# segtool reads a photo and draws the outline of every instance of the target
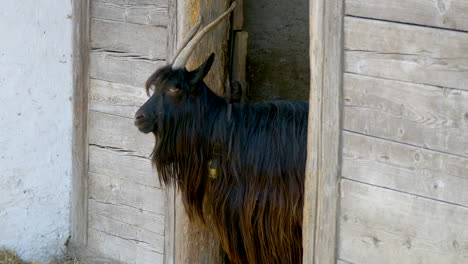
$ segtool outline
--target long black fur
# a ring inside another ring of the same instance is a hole
[[[198,217],[203,220],[206,213],[211,215],[212,223],[224,249],[232,263],[301,263],[302,255],[302,218],[306,148],[308,103],[290,100],[280,100],[255,104],[233,104],[231,118],[227,113],[228,105],[225,99],[214,94],[201,79],[193,84],[196,73],[183,70],[173,70],[169,64],[156,72],[147,80],[147,90],[154,86],[153,104],[146,103],[140,110],[141,114],[152,110],[154,117],[156,142],[152,159],[158,170],[160,180],[167,184],[176,184],[181,192],[186,211],[191,219]],[[210,161],[216,163],[217,175],[214,179],[209,177],[208,169]],[[169,95],[168,88],[178,88],[176,95]]]

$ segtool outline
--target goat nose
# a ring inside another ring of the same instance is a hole
[[[138,113],[135,115],[135,119],[137,120],[141,119],[145,117],[144,114]]]

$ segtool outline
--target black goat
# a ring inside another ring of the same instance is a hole
[[[214,53],[200,67],[193,71],[174,66],[177,61],[156,71],[147,81],[146,88],[148,92],[153,88],[153,95],[136,113],[135,124],[143,133],[153,133],[157,137],[152,159],[158,170],[160,180],[167,184],[176,184],[181,192],[186,211],[190,218],[198,217],[203,220],[204,213],[211,214],[213,226],[224,250],[232,263],[302,263],[302,218],[306,152],[308,103],[290,100],[278,100],[260,104],[232,104],[230,111],[225,99],[212,92],[202,80],[209,71],[214,59]]]

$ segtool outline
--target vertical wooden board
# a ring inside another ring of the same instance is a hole
[[[119,149],[124,152],[129,152],[139,156],[149,157],[152,152],[154,145],[154,135],[150,134],[144,135],[134,126],[133,119],[116,116],[93,111],[89,111],[89,143],[93,145],[97,145],[101,147],[108,147],[116,149]]]
[[[165,61],[155,61],[142,59],[137,56],[133,56],[114,52],[98,51],[91,51],[90,58],[90,77],[96,79],[102,80],[139,87],[143,90],[146,81],[154,71],[166,64]]]
[[[89,186],[89,198],[99,202],[124,206],[134,208],[140,210],[158,214],[164,214],[165,208],[165,199],[164,190],[140,184],[129,182],[111,177],[94,173],[90,173]]]
[[[119,223],[126,224],[136,227],[140,230],[144,230],[162,237],[164,236],[164,220],[165,216],[161,214],[152,213],[147,211],[140,210],[136,208],[114,204],[103,203],[90,199],[89,202],[89,213],[98,216],[111,219]]]
[[[175,255],[173,259],[167,258],[167,263],[222,263],[220,251],[220,244],[209,229],[205,228],[198,223],[191,223],[185,213],[183,204],[180,199],[172,199],[176,195],[170,195],[171,198],[175,205],[175,210],[168,213],[175,213],[175,217],[174,222],[168,224],[174,224],[174,246],[172,251]],[[228,54],[227,48],[228,44],[228,22],[222,22],[202,40],[192,54],[187,66],[187,70],[193,70],[204,62],[213,51],[216,55],[215,60],[210,72],[204,80],[210,88],[219,95],[224,94],[224,88],[228,66],[227,62]],[[170,36],[175,43],[170,51],[171,54],[178,43],[183,43],[184,37],[197,23],[200,16],[203,16],[202,27],[210,23],[229,8],[230,1],[224,0],[177,0],[177,15],[173,14],[177,24],[177,37]],[[166,244],[171,246],[170,241]]]
[[[167,1],[152,1],[155,3],[148,4],[140,3],[143,1],[135,1],[131,3],[131,5],[118,3],[114,3],[118,1],[98,0],[93,0],[91,3],[91,17],[101,19],[122,22],[147,25],[158,26],[164,27],[168,25],[167,5]]]
[[[429,26],[447,28],[468,31],[468,20],[465,15],[468,13],[468,1],[464,0],[453,1],[437,0],[394,0],[390,1],[386,0],[346,0],[346,14],[348,15],[373,18],[378,19],[425,25]]]
[[[145,5],[150,5],[163,6],[167,5],[168,0],[93,0],[91,1],[97,2],[106,3],[114,5],[124,6],[135,5],[140,5],[144,6]]]
[[[234,43],[232,59],[232,66],[231,81],[237,81],[241,84],[242,92],[241,98],[241,102],[245,102],[248,93],[247,70],[247,60],[248,38],[248,32],[243,31],[239,31],[234,34]]]
[[[148,98],[145,90],[140,87],[137,87],[93,79],[90,80],[89,103],[89,110],[130,118],[134,118],[135,113],[139,108]]]
[[[210,72],[204,80],[207,85],[219,95],[223,95],[224,91],[228,66],[228,40],[229,18],[218,25],[215,29],[205,36],[203,40],[198,44],[191,56],[186,68],[192,70],[201,65],[208,57],[211,53],[215,53],[216,57],[212,66]],[[178,41],[182,41],[184,36],[197,24],[200,15],[202,15],[202,27],[206,26],[218,17],[228,9],[231,1],[225,0],[179,0],[181,4],[178,6],[179,10],[178,15],[179,33]]]
[[[445,89],[437,87],[374,78],[345,73],[344,82],[344,128],[348,130],[415,145],[430,149],[451,153],[462,156],[468,157],[468,91]]]
[[[343,132],[343,166],[342,173],[343,177],[380,186],[461,205],[468,206],[468,159],[398,143],[347,132]]]
[[[468,33],[385,22],[351,17],[346,17],[344,26],[346,55],[345,64],[345,71],[365,75],[445,87],[468,90]]]
[[[340,229],[340,239],[339,258],[354,263],[364,264],[369,263],[392,263],[411,264],[418,263],[433,264],[446,263],[457,264],[468,263],[468,230],[466,226],[468,222],[468,208],[449,204],[419,197],[391,190],[354,182],[347,180],[342,180],[342,187]]]
[[[147,158],[138,156],[131,152],[124,152],[110,148],[105,148],[94,146],[89,146],[89,172],[105,175],[131,182],[147,185],[153,187],[160,188],[162,187],[157,177],[156,171],[152,169],[151,161]]]
[[[237,6],[235,10],[233,11],[232,30],[236,31],[241,30],[243,29],[244,23],[244,0],[236,0]]]
[[[340,162],[341,140],[341,115],[343,44],[342,26],[343,12],[343,1],[339,0],[333,1],[310,1],[310,61],[311,79],[308,128],[307,158],[304,202],[303,241],[304,252],[303,263],[336,263],[336,244],[340,172],[341,166]]]
[[[70,220],[70,224],[71,240],[79,244],[86,244],[87,238],[87,168],[88,164],[87,141],[87,116],[88,102],[87,98],[88,94],[89,66],[89,16],[88,12],[89,8],[89,0],[82,1],[73,1],[72,19],[73,29],[73,122],[72,141],[72,168]]]
[[[68,256],[74,260],[78,260],[82,263],[103,264],[110,264],[108,263],[117,264],[124,264],[124,263],[104,254],[98,250],[94,248],[90,248],[82,244],[76,243],[72,240],[67,243],[68,252]]]
[[[90,228],[89,231],[89,240],[88,247],[94,249],[107,255],[118,261],[125,263],[144,264],[152,263],[157,264],[163,263],[163,255],[157,252],[145,249],[138,246],[137,242],[120,238],[120,237],[111,235],[101,231]]]
[[[171,185],[169,186],[165,186],[166,194],[166,202],[165,225],[164,224],[165,232],[164,264],[175,264],[176,248],[176,237],[175,239],[176,231],[176,198],[176,191],[175,186]],[[169,20],[168,29],[168,41],[166,61],[172,61],[175,51],[177,44],[177,31],[178,27],[177,18],[177,14],[178,1],[168,1],[168,16]]]
[[[132,24],[128,23],[97,19],[93,18],[91,21],[91,48],[97,49],[101,48],[102,49],[114,51],[131,53],[150,59],[165,59],[167,40],[167,30],[163,27],[157,27],[149,25]]]
[[[118,237],[122,239],[130,241],[134,241],[138,247],[151,251],[157,252],[162,254],[164,250],[164,236],[136,226],[131,223],[125,223],[114,219],[110,217],[106,217],[101,215],[90,212],[89,215],[89,228],[114,236]]]

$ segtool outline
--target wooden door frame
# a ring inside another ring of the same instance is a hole
[[[339,192],[341,168],[342,88],[343,66],[343,18],[344,0],[309,0],[310,42],[310,64],[311,72],[310,105],[308,135],[308,151],[304,205],[303,239],[304,253],[303,263],[336,263],[337,227],[339,203]],[[90,0],[73,0],[73,32],[74,44],[73,83],[74,87],[73,100],[74,123],[73,138],[73,161],[71,211],[71,237],[68,244],[72,255],[87,255],[80,251],[87,245],[87,186],[88,182],[87,171],[88,166],[87,143],[87,125],[89,66],[89,12]],[[165,264],[176,264],[176,212],[178,205],[175,191],[168,187],[167,200],[165,248]],[[178,7],[187,0],[169,1],[168,59],[172,58],[176,44],[181,33],[177,19]]]
[[[88,213],[88,144],[87,133],[88,111],[89,71],[89,35],[90,29],[89,24],[90,20],[89,16],[90,4],[90,0],[72,0],[72,7],[73,47],[73,109],[72,164],[71,201],[70,211],[71,235],[69,243],[87,245]]]
[[[304,248],[303,263],[336,263],[337,257],[337,245],[341,167],[342,99],[343,60],[343,26],[344,0],[310,0],[309,5],[310,68],[311,72],[310,81],[310,99],[308,135],[306,175],[303,222],[303,244]]]
[[[341,167],[342,95],[343,63],[343,28],[344,0],[309,0],[310,70],[311,68],[309,121],[308,132],[306,178],[304,203],[303,238],[304,252],[303,263],[336,263],[337,255],[337,245]],[[168,210],[166,230],[171,230],[167,237],[166,246],[170,245],[170,250],[165,254],[175,254],[176,222],[176,211],[183,212],[176,208],[183,205],[176,203],[176,194],[172,191],[168,191]],[[171,10],[173,14],[170,21],[171,35],[169,39],[169,58],[173,52],[178,35],[180,36],[180,25],[177,25],[177,6]],[[174,257],[164,263],[177,263]],[[179,5],[191,0],[178,0]],[[204,253],[196,252],[200,254],[212,254],[212,249]],[[176,259],[186,259],[185,257]]]

